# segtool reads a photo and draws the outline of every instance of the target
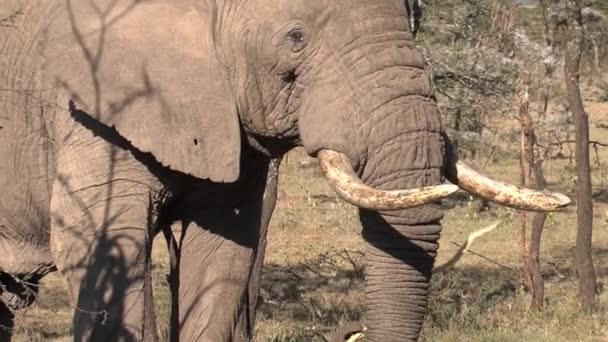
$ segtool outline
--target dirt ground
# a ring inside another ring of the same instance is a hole
[[[519,226],[517,213],[513,210],[491,206],[489,211],[477,213],[470,198],[465,195],[445,201],[446,209],[438,263],[442,263],[453,254],[471,232],[497,221],[503,222],[497,229],[476,241],[472,249],[451,271],[435,275],[429,312],[422,341],[608,341],[608,201],[606,164],[596,164],[594,171],[594,257],[600,288],[597,307],[589,313],[582,313],[577,303],[577,276],[572,262],[576,225],[575,206],[549,216],[543,236],[541,260],[546,289],[546,306],[544,311],[529,310],[529,295],[520,282]],[[324,341],[337,325],[363,317],[363,258],[360,228],[354,208],[339,201],[322,178],[316,162],[297,150],[289,154],[282,168],[278,206],[270,226],[268,251],[264,271],[255,341]],[[62,279],[55,273],[43,280],[40,298],[33,307],[18,314],[16,341],[71,341],[71,310],[67,300]],[[154,243],[154,286],[160,332],[167,330],[168,292],[165,277],[168,264],[164,242],[160,236]],[[573,183],[567,157],[547,162],[547,178],[551,188],[572,194]],[[591,119],[592,140],[608,142],[608,103],[587,103]],[[485,172],[497,178],[514,181],[518,175],[516,159],[508,159],[486,165]],[[599,162],[608,163],[608,148],[599,148]]]

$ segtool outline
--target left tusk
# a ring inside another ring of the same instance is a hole
[[[572,201],[566,196],[556,192],[535,190],[527,188],[520,188],[510,184],[491,179],[477,172],[465,164],[459,161],[455,163],[455,167],[448,162],[446,173],[446,178],[451,182],[457,185],[464,190],[472,194],[499,204],[517,209],[544,212],[556,211],[569,205]]]
[[[375,189],[365,184],[355,173],[351,165],[350,159],[345,155],[341,153],[329,150],[322,150],[318,152],[317,156],[326,178],[329,184],[341,199],[358,207],[375,210],[396,210],[409,208],[435,202],[457,191],[458,186],[450,184],[444,184],[414,189],[396,190],[388,191]]]

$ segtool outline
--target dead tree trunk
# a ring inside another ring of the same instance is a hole
[[[582,307],[588,310],[593,305],[597,288],[597,281],[592,256],[593,211],[590,158],[589,151],[589,128],[588,115],[585,111],[580,92],[580,65],[585,36],[583,21],[581,0],[563,0],[559,9],[555,32],[556,37],[561,37],[560,44],[565,55],[565,82],[567,90],[569,107],[572,113],[575,125],[576,172],[577,182],[577,235],[575,253],[575,260],[576,268],[579,279],[579,294]]]
[[[540,268],[540,250],[542,233],[546,219],[546,213],[536,213],[532,221],[532,229],[527,252],[526,251],[526,221],[525,212],[522,212],[520,217],[522,228],[521,244],[523,264],[523,279],[531,294],[531,306],[538,309],[542,309],[544,304],[544,283]],[[542,160],[537,161],[535,157],[536,136],[534,124],[529,111],[529,75],[523,75],[519,84],[518,99],[518,103],[522,128],[522,137],[520,167],[521,171],[522,185],[525,185],[525,176],[526,178],[525,165],[527,161],[529,173],[533,173],[535,181],[535,187],[538,189],[545,189],[546,183],[542,168]]]
[[[541,310],[544,305],[544,279],[543,281],[540,265],[540,253],[542,234],[547,216],[547,213],[535,213],[532,222],[532,227],[528,255],[528,265],[529,279],[531,287],[531,306]],[[529,113],[527,113],[529,126],[527,128],[527,153],[529,169],[533,172],[535,183],[535,188],[540,190],[545,189],[546,185],[542,164],[543,160],[537,160],[534,153],[536,142],[535,128]]]
[[[520,183],[521,187],[526,187],[526,171],[525,167],[526,151],[526,132],[528,127],[526,117],[523,113],[528,111],[528,106],[527,91],[521,91],[522,86],[520,84],[518,95],[518,103],[520,115],[521,130],[520,143],[520,156],[519,160],[520,172]],[[522,260],[521,279],[526,289],[531,290],[532,285],[531,282],[528,261],[527,248],[527,244],[526,240],[527,236],[527,212],[523,210],[519,210],[520,228],[520,251]]]

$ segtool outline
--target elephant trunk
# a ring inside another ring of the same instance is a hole
[[[430,279],[436,254],[441,227],[439,223],[443,212],[438,204],[421,204],[417,206],[398,210],[374,210],[360,208],[359,212],[366,248],[366,304],[367,312],[365,325],[368,329],[365,333],[365,341],[416,341],[423,323],[426,310]],[[441,151],[438,134],[433,133],[413,133],[424,138],[416,139],[419,143],[390,145],[393,148],[381,148],[380,152],[374,153],[365,168],[372,171],[368,173],[363,172],[363,180],[374,191],[391,193],[398,189],[436,189],[442,178],[441,166]],[[429,144],[434,158],[422,158],[422,160],[405,162],[396,156],[408,155],[408,148],[417,151],[429,150],[421,144],[428,144],[427,139],[436,141]],[[320,157],[322,166],[326,161],[324,157]]]
[[[364,227],[363,233],[366,241],[366,304],[368,309],[365,324],[368,329],[365,333],[366,341],[417,341],[426,312],[429,284],[438,244],[441,225],[437,223],[415,225],[398,215],[392,216],[361,210],[360,217]]]
[[[367,311],[365,324],[368,329],[365,334],[366,341],[417,341],[426,311],[430,280],[441,230],[440,221],[443,215],[440,205],[435,202],[400,210],[359,210],[366,247],[366,301]],[[361,177],[364,182],[374,188],[384,190],[417,188],[435,186],[443,182],[444,148],[438,112],[434,102],[423,99],[404,97],[378,115],[382,120],[373,126],[389,133],[383,136],[369,136],[368,155]],[[417,119],[404,119],[409,116]]]
[[[304,102],[298,125],[303,145],[311,156],[317,156],[330,185],[343,200],[359,206],[366,251],[366,341],[417,341],[425,315],[430,279],[435,259],[443,214],[437,201],[455,188],[442,185],[446,173],[452,182],[474,193],[481,193],[500,202],[508,202],[515,206],[523,204],[533,207],[540,197],[529,198],[531,193],[520,193],[516,196],[510,196],[517,188],[503,187],[495,191],[485,191],[497,185],[479,175],[459,171],[454,159],[446,160],[446,140],[429,76],[424,69],[424,61],[418,52],[402,17],[387,18],[386,14],[399,11],[383,7],[388,3],[375,2],[379,13],[365,13],[366,25],[359,25],[359,37],[343,47],[341,53],[330,55],[341,57],[331,61],[340,66],[335,72],[325,72],[309,92],[307,98],[317,100]],[[556,198],[549,206],[562,206],[566,198]],[[480,179],[486,189],[481,192],[476,185]],[[374,28],[374,32],[367,32],[367,28]]]
[[[365,341],[415,341],[418,337],[425,315],[430,279],[441,229],[439,222],[443,214],[436,202],[443,196],[445,155],[441,121],[427,73],[423,70],[423,60],[417,53],[402,18],[395,16],[383,33],[364,36],[356,41],[361,45],[359,49],[349,47],[341,57],[349,66],[346,74],[327,73],[322,81],[318,81],[311,95],[328,101],[310,102],[310,106],[298,120],[303,144],[311,155],[318,157],[329,183],[341,198],[360,207],[360,215],[366,247],[366,290]],[[404,202],[404,206],[383,205],[394,200],[392,195],[408,193],[398,189],[432,192]],[[331,172],[341,164],[343,169],[350,165],[366,188],[345,173]],[[336,163],[324,151],[338,151],[352,161]],[[388,199],[379,206],[365,198],[370,195]],[[385,14],[368,19],[387,24]],[[354,82],[343,87],[344,80]],[[370,24],[361,27],[376,27]]]

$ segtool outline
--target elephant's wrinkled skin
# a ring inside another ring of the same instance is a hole
[[[152,340],[156,339],[150,281],[150,255],[152,236],[175,221],[183,225],[174,260],[178,266],[172,273],[174,340],[225,341],[250,339],[253,325],[260,266],[263,259],[266,228],[275,203],[277,158],[299,144],[313,157],[321,150],[332,150],[346,156],[363,182],[376,189],[410,189],[443,183],[447,146],[429,77],[409,31],[403,0],[224,0],[85,0],[2,0],[0,18],[12,15],[13,24],[0,27],[0,214],[0,271],[20,277],[56,266],[67,280],[76,340]],[[425,313],[429,282],[438,245],[442,212],[436,203],[395,211],[359,210],[367,249],[367,292],[366,341],[389,341],[417,340]],[[10,313],[2,306],[6,325],[11,323]]]

